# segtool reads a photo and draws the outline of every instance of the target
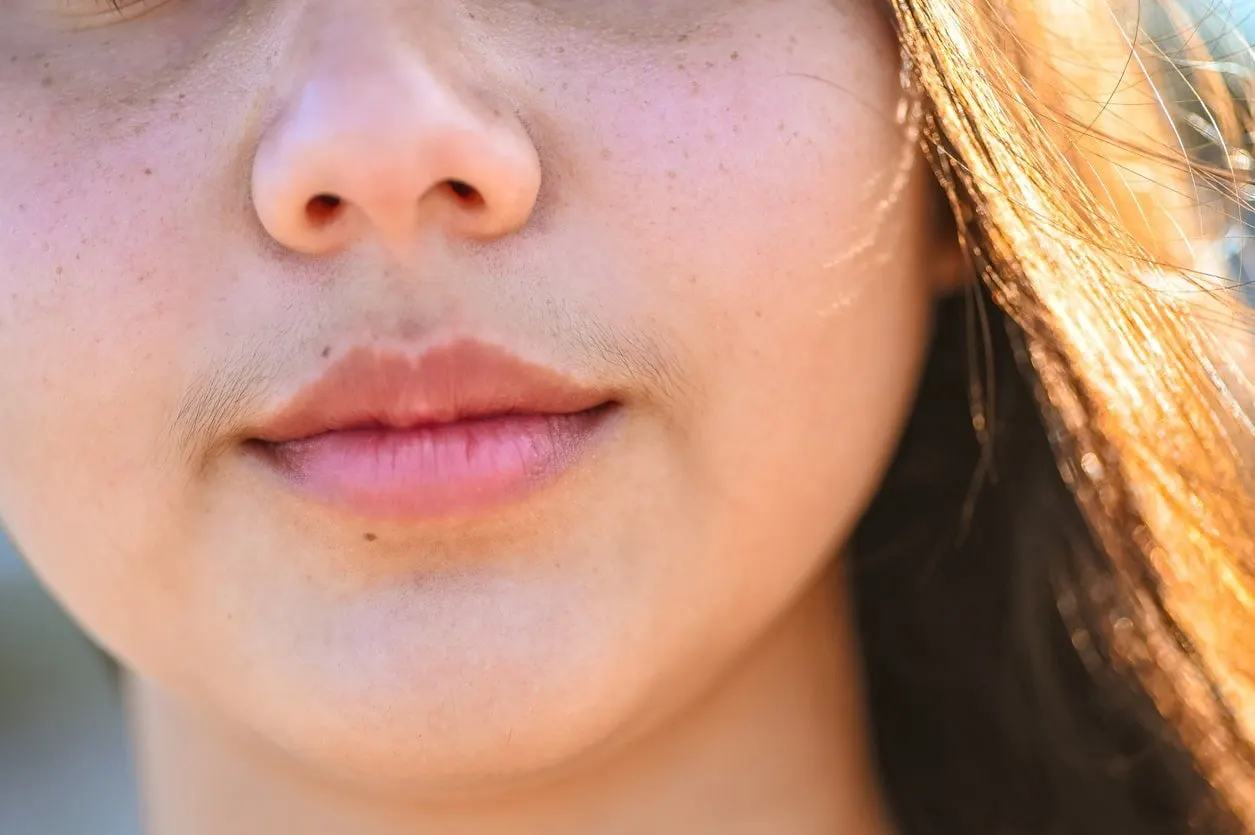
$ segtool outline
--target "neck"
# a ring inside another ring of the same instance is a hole
[[[151,835],[204,835],[227,832],[243,835],[301,832],[329,835],[419,835],[425,834],[496,835],[543,832],[555,835],[637,832],[734,835],[767,832],[795,835],[871,835],[888,832],[870,765],[852,629],[838,614],[850,608],[836,582],[820,582],[707,693],[682,714],[606,762],[570,771],[549,784],[472,803],[421,807],[326,783],[322,778],[148,680],[131,676],[128,692]]]

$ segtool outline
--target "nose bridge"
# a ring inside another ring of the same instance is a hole
[[[491,91],[477,85],[460,54],[439,43],[458,41],[456,32],[428,31],[420,38],[402,41],[393,22],[378,14],[330,14],[325,11],[308,21],[288,59],[277,116],[262,133],[254,163],[254,201],[260,220],[273,237],[293,249],[310,253],[333,251],[369,235],[401,247],[424,226],[440,226],[443,232],[487,239],[521,227],[530,216],[540,184],[539,158],[514,111],[492,101]]]

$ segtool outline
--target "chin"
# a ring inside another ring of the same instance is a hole
[[[623,738],[638,721],[657,674],[651,674],[651,653],[621,606],[584,599],[583,604],[551,604],[539,590],[464,582],[461,589],[395,591],[305,620],[306,628],[264,647],[251,647],[247,668],[216,677],[225,687],[206,679],[191,686],[210,695],[230,724],[241,725],[300,764],[379,790],[438,797],[496,791],[558,771]]]

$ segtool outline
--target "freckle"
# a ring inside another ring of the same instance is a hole
[[[177,97],[177,101],[182,101],[186,99],[186,94],[184,93],[179,93]]]
[[[755,317],[758,318],[762,318],[763,314],[761,309],[757,309],[756,311],[755,309]]]
[[[559,54],[564,54],[565,52],[565,48],[561,45],[557,46],[555,51]]]
[[[740,56],[738,51],[733,51],[730,56],[730,60],[735,61],[739,60]]]
[[[784,131],[786,128],[785,122],[781,121],[778,125],[778,131]]]
[[[50,76],[45,76],[41,81],[41,86],[44,88],[50,88],[55,85],[54,79]]]
[[[712,69],[715,67],[715,63],[711,61],[707,61],[704,66],[708,69]]]
[[[701,93],[701,86],[697,81],[693,81],[691,85],[691,91],[694,95]]]
[[[55,269],[55,274],[59,276],[63,274],[64,270],[63,266],[58,265]]]
[[[680,34],[676,40],[681,43],[687,42],[689,38],[689,34]]]
[[[685,63],[677,63],[676,67],[677,71],[686,71],[687,68]]]
[[[331,346],[325,346],[320,355],[325,358],[328,357],[331,351]]]
[[[366,541],[373,542],[377,540],[377,535],[370,532],[364,533],[364,538]]]
[[[150,176],[153,174],[153,169],[149,167],[145,167],[147,168],[144,168],[144,174]]]
[[[668,179],[676,179],[677,175],[676,171],[672,170],[668,170],[666,173]]]

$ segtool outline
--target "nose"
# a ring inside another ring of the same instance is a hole
[[[403,247],[430,230],[476,240],[498,238],[523,227],[532,215],[540,188],[541,170],[537,149],[516,115],[440,80],[419,54],[394,51],[390,54],[351,56],[311,70],[294,85],[285,105],[260,137],[252,173],[253,200],[258,218],[273,239],[291,250],[314,255],[330,254],[372,237],[391,247]]]

